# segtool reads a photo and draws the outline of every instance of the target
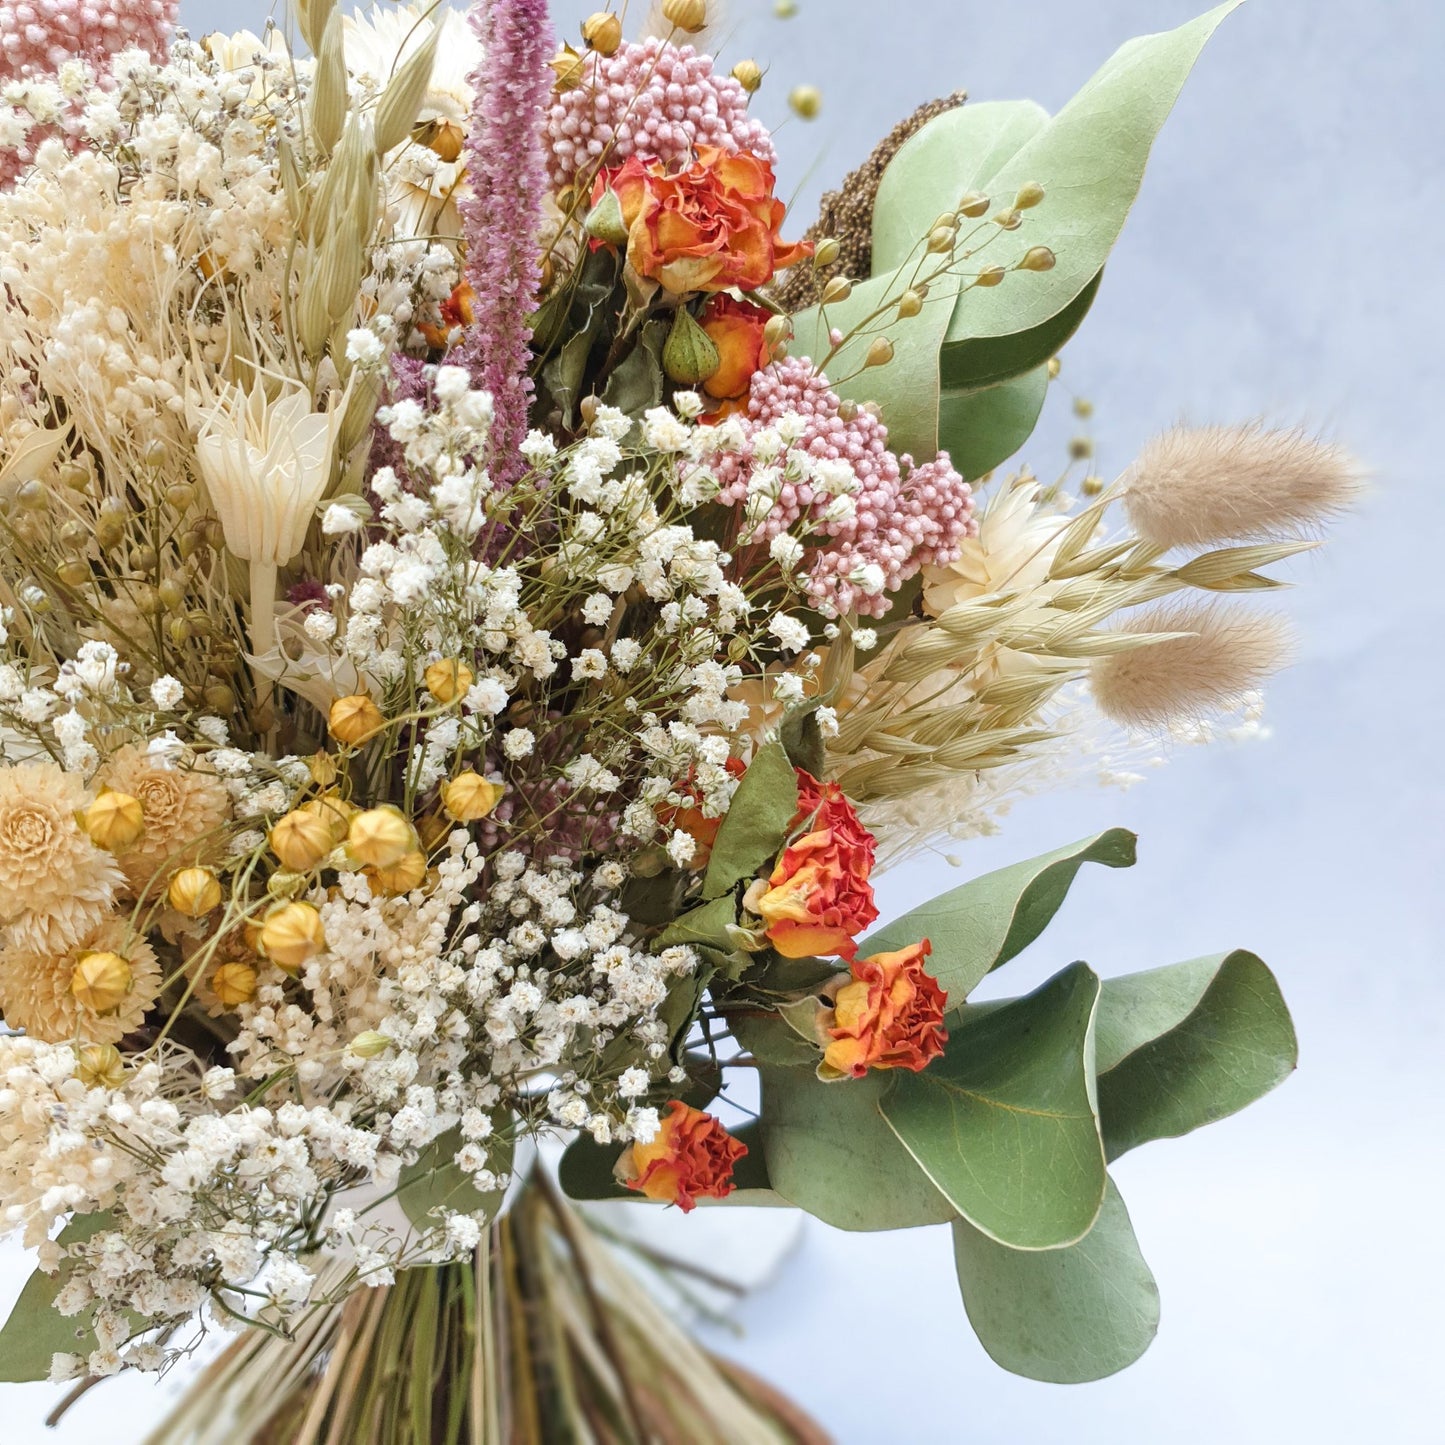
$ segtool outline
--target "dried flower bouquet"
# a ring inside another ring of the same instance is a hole
[[[1158,1296],[1107,1168],[1122,1152],[1237,1111],[1293,1069],[1294,1031],[1269,969],[1242,951],[1117,979],[1075,963],[1026,998],[973,1004],[974,988],[1041,934],[1084,864],[1127,867],[1135,841],[1116,830],[969,882],[880,929],[872,882],[883,865],[994,829],[1012,797],[1072,774],[1126,771],[1142,731],[1207,737],[1255,719],[1258,685],[1287,658],[1287,630],[1248,599],[1355,494],[1358,468],[1331,445],[1249,426],[1167,434],[1111,484],[1076,463],[1055,486],[1002,468],[1024,445],[1137,191],[1154,135],[1226,6],[1120,51],[1062,112],[947,97],[899,126],[798,240],[776,195],[774,141],[748,107],[763,71],[700,51],[706,0],[664,0],[642,34],[605,9],[559,51],[544,0],[480,0],[468,14],[416,3],[345,16],[332,0],[295,0],[294,34],[174,35],[169,0],[0,0],[0,1101],[0,1227],[38,1253],[38,1269],[0,1338],[0,1378],[98,1381],[123,1370],[163,1370],[217,1329],[239,1332],[155,1441],[818,1440],[819,1432],[765,1386],[698,1349],[639,1279],[649,1263],[684,1288],[700,1267],[615,1238],[595,1204],[792,1204],[847,1230],[950,1223],[968,1317],[1001,1365],[1044,1380],[1095,1379],[1135,1360],[1154,1334]]]

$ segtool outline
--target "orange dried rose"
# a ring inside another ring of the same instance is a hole
[[[788,958],[836,955],[851,959],[856,952],[855,937],[878,917],[869,878],[875,857],[875,840],[858,818],[851,804],[836,783],[821,783],[799,768],[800,803],[793,829],[805,827],[809,830],[784,849],[766,885],[750,906],[763,921],[763,932],[777,952]]]
[[[617,1176],[629,1188],[658,1201],[677,1204],[684,1212],[691,1212],[698,1198],[723,1198],[734,1190],[733,1173],[736,1162],[748,1153],[747,1146],[732,1137],[715,1117],[675,1100],[651,1143],[636,1143],[618,1160]]]
[[[628,233],[628,259],[638,275],[657,281],[671,293],[714,292],[730,289],[755,290],[770,281],[774,274],[811,254],[811,243],[785,244],[777,234],[787,209],[775,196],[772,166],[749,152],[728,153],[717,147],[700,147],[693,165],[671,173],[663,163],[632,157],[622,166],[600,174],[593,192],[594,207],[611,190],[617,196]]]
[[[421,323],[418,328],[432,349],[447,349],[457,331],[474,324],[476,293],[470,284],[463,282],[456,286],[448,298],[439,304],[441,324]]]
[[[772,314],[765,309],[721,293],[710,299],[700,318],[701,327],[717,348],[721,360],[718,370],[708,378],[704,388],[711,396],[723,401],[739,400],[748,394],[754,375],[773,360],[764,332]]]
[[[824,1067],[838,1074],[861,1078],[871,1069],[901,1068],[918,1073],[943,1052],[948,1037],[943,1022],[947,994],[924,968],[923,960],[932,952],[928,939],[905,949],[855,961],[852,965],[853,981],[843,986],[834,997],[833,1025],[823,1024],[830,1041],[824,1053]]]

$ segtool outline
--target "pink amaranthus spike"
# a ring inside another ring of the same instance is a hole
[[[532,394],[529,316],[536,306],[541,274],[538,250],[547,186],[541,129],[555,79],[549,67],[556,41],[545,0],[486,0],[472,9],[470,20],[485,46],[485,56],[471,80],[476,98],[465,150],[472,192],[460,203],[467,254],[466,279],[475,294],[472,322],[454,360],[470,369],[475,383],[492,394],[495,414],[490,461],[493,481],[508,486],[526,468],[519,449],[526,435],[528,406]]]

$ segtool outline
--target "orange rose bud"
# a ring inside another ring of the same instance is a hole
[[[773,314],[765,309],[726,295],[715,295],[709,301],[701,316],[701,326],[719,351],[720,366],[706,381],[706,392],[720,400],[734,400],[747,395],[754,375],[774,360],[766,333]]]
[[[698,1198],[724,1198],[734,1190],[733,1173],[737,1161],[748,1153],[747,1146],[732,1137],[715,1117],[674,1100],[654,1139],[649,1144],[635,1143],[617,1162],[618,1179],[629,1188],[659,1202],[674,1203],[685,1212],[691,1212]]]
[[[824,1052],[823,1068],[836,1074],[861,1078],[871,1069],[904,1069],[918,1073],[943,1052],[948,1037],[943,1022],[947,994],[923,966],[932,949],[928,939],[908,948],[855,961],[852,966],[853,981],[843,986],[835,996],[832,1025],[824,1027],[831,1041]]]
[[[774,195],[775,178],[771,165],[747,151],[730,154],[717,147],[700,146],[695,163],[676,173],[663,165],[634,156],[623,165],[598,175],[592,199],[595,207],[611,189],[617,197],[628,234],[628,260],[639,275],[657,281],[672,294],[758,289],[772,279],[775,273],[812,254],[811,243],[785,244],[778,233],[787,209]]]
[[[785,957],[838,956],[851,959],[856,952],[855,938],[878,917],[869,878],[875,857],[875,840],[859,820],[850,802],[835,783],[822,784],[799,768],[800,806],[792,827],[809,829],[784,850],[766,884],[750,907],[763,919],[764,933],[775,950]]]

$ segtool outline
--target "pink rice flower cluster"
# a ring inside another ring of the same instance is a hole
[[[546,121],[551,181],[559,191],[580,177],[589,178],[605,156],[607,166],[620,165],[634,154],[670,165],[688,160],[696,148],[713,145],[730,153],[745,149],[773,164],[778,159],[766,126],[748,114],[749,94],[733,76],[715,74],[713,59],[688,45],[676,46],[655,37],[623,45],[609,58],[594,52],[583,61],[581,84],[554,97]]]
[[[853,514],[839,522],[821,521],[830,499],[807,482],[783,482],[777,501],[756,535],[767,541],[811,514],[832,544],[815,551],[808,581],[809,600],[827,615],[883,616],[889,608],[888,594],[897,591],[924,566],[944,566],[958,560],[962,540],[977,534],[972,490],[944,452],[922,467],[889,451],[887,427],[869,411],[859,408],[845,419],[838,396],[806,357],[788,358],[761,371],[753,379],[743,427],[749,441],[741,452],[722,456],[716,469],[723,486],[719,500],[732,506],[744,503],[752,471],[750,439],[791,413],[802,418],[806,426],[796,446],[818,461],[846,461],[859,481]]]
[[[64,63],[79,58],[102,69],[106,60],[127,48],[138,48],[157,59],[165,53],[177,17],[178,0],[0,0],[0,80],[24,79],[57,74]]]
[[[532,393],[529,315],[535,310],[541,279],[539,247],[547,188],[541,130],[555,79],[549,65],[556,43],[545,0],[489,0],[472,8],[471,22],[485,45],[484,57],[471,81],[476,99],[466,144],[466,163],[472,189],[460,204],[467,255],[466,279],[475,292],[473,321],[455,358],[494,399],[491,475],[498,486],[510,485],[526,467],[519,450],[528,430],[528,406]]]

